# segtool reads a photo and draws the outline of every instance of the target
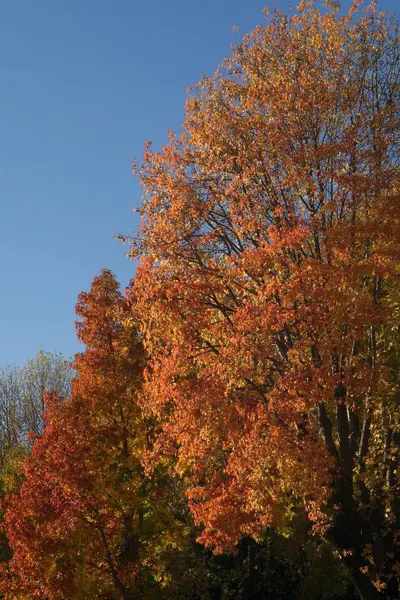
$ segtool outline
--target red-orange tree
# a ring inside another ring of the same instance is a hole
[[[76,311],[81,320],[77,325],[79,339],[87,346],[85,352],[76,356],[75,365],[77,376],[73,382],[72,396],[64,405],[54,395],[48,397],[44,433],[35,440],[31,459],[26,460],[25,481],[19,493],[9,498],[5,518],[5,528],[14,556],[3,571],[1,586],[7,600],[32,597],[47,600],[133,599],[151,597],[150,578],[147,592],[141,588],[148,574],[156,571],[162,559],[163,548],[168,544],[168,508],[163,507],[158,497],[163,495],[163,482],[150,483],[145,480],[141,464],[142,447],[145,442],[145,430],[139,407],[144,355],[137,331],[129,315],[127,303],[120,294],[116,280],[108,270],[93,280],[91,291],[80,295]]]
[[[323,12],[304,0],[291,17],[279,12],[244,38],[213,77],[205,77],[194,89],[188,101],[183,134],[154,154],[149,143],[138,171],[146,194],[140,236],[132,241],[132,255],[141,259],[131,295],[141,320],[141,330],[151,361],[147,384],[148,410],[160,419],[163,431],[153,451],[176,453],[176,470],[187,476],[191,511],[204,528],[203,541],[219,550],[232,547],[242,536],[260,536],[264,526],[285,520],[293,502],[304,502],[317,530],[333,539],[362,597],[374,598],[384,587],[390,598],[398,597],[400,504],[399,489],[399,363],[395,340],[398,329],[398,272],[400,224],[398,148],[399,132],[399,53],[397,29],[386,15],[376,13],[374,4],[362,15],[356,1],[347,16],[340,16],[334,2]]]

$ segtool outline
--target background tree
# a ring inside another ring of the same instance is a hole
[[[387,598],[399,597],[399,505],[398,374],[391,334],[399,314],[391,297],[398,284],[400,226],[399,199],[399,51],[397,25],[371,5],[362,16],[357,12],[362,3],[355,1],[347,16],[340,16],[335,2],[323,13],[312,2],[302,1],[291,17],[277,11],[268,23],[247,35],[213,77],[204,77],[188,100],[183,134],[157,154],[148,143],[139,173],[147,197],[142,208],[142,231],[132,244],[132,255],[141,259],[131,294],[150,361],[147,389],[148,411],[162,423],[162,432],[155,443],[153,457],[170,453],[176,457],[176,471],[187,477],[190,506],[196,522],[205,527],[201,540],[218,551],[234,547],[242,537],[261,539],[265,528],[286,519],[288,501],[302,502],[320,535],[333,540],[361,598],[376,598],[384,588]]]
[[[42,414],[44,410],[44,393],[49,392],[56,392],[65,400],[71,392],[71,384],[74,373],[70,360],[66,359],[60,354],[47,352],[40,350],[36,356],[25,364],[22,368],[14,367],[4,367],[0,369],[0,452],[5,453],[10,449],[15,448],[18,444],[25,443],[27,434],[37,434],[43,432],[43,423]]]
[[[74,371],[72,367],[71,360],[64,358],[61,354],[46,352],[41,349],[34,358],[28,361],[21,371],[20,375],[22,388],[23,421],[27,432],[35,434],[39,434],[43,432],[43,421],[42,414],[44,410],[44,394],[47,392],[57,392],[59,396],[65,399],[69,397],[71,390],[71,383],[74,376]]]
[[[22,398],[22,389],[21,372],[16,368],[8,367],[0,369],[0,442],[1,462],[2,464],[8,451],[16,447],[22,443],[23,438],[24,426]]]

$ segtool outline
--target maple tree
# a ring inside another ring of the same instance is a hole
[[[7,599],[37,597],[48,600],[104,598],[120,598],[124,600],[148,597],[140,591],[148,571],[155,571],[162,560],[163,547],[169,543],[172,535],[179,544],[179,533],[168,513],[169,506],[160,506],[156,516],[152,505],[164,491],[162,479],[152,485],[144,478],[141,463],[141,454],[145,433],[138,406],[144,362],[144,355],[138,335],[113,275],[105,270],[93,282],[90,292],[80,294],[76,311],[81,320],[77,324],[78,338],[87,345],[84,353],[76,355],[75,364],[77,375],[72,384],[72,396],[64,403],[55,393],[47,395],[44,433],[35,439],[32,455],[25,463],[25,480],[18,493],[9,496],[6,502],[5,528],[13,554],[11,560],[3,567],[2,590]]]
[[[205,529],[200,539],[218,552],[233,548],[242,537],[260,538],[266,526],[283,527],[290,520],[292,501],[303,502],[318,534],[333,540],[361,598],[399,597],[400,551],[399,429],[398,278],[400,227],[398,146],[399,134],[399,51],[397,25],[373,3],[362,12],[363,2],[354,1],[348,14],[341,16],[334,1],[323,11],[303,0],[291,16],[277,11],[241,41],[213,77],[204,77],[188,98],[183,133],[157,153],[146,146],[143,163],[137,168],[145,193],[140,234],[132,242],[131,255],[141,258],[130,296],[150,359],[146,387],[146,411],[160,422],[162,430],[153,445],[152,458],[168,454],[176,458],[175,471],[185,477],[192,515]]]
[[[41,412],[42,408],[42,392],[56,389],[63,393],[63,397],[67,396],[72,376],[72,370],[69,362],[60,355],[42,351],[41,349],[34,359],[28,361],[22,368],[8,367],[0,369],[0,498],[2,502],[8,494],[18,494],[24,479],[24,465],[31,452],[31,443],[29,437],[29,432],[41,430],[43,424]],[[8,562],[12,555],[6,531],[2,528],[0,532],[0,562]],[[3,513],[4,505],[0,511],[0,519],[3,520]]]

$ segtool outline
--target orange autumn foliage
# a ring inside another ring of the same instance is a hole
[[[3,570],[1,589],[7,599],[31,597],[52,600],[103,598],[131,598],[130,590],[138,584],[142,573],[145,550],[140,541],[150,509],[146,509],[146,494],[140,461],[140,454],[144,439],[138,408],[144,357],[135,327],[122,323],[127,306],[120,293],[114,277],[108,270],[94,280],[90,293],[81,293],[77,306],[77,314],[82,319],[77,325],[79,339],[86,344],[85,352],[76,356],[75,367],[77,372],[71,398],[63,405],[55,394],[47,396],[44,434],[36,438],[32,454],[25,465],[25,480],[19,493],[9,497],[6,503],[5,527],[13,553],[11,561]]]
[[[333,2],[324,13],[313,2],[302,1],[292,17],[278,12],[245,37],[213,77],[206,77],[194,88],[187,103],[183,133],[160,152],[152,152],[150,142],[146,147],[143,164],[137,169],[145,192],[140,236],[132,240],[131,254],[141,259],[130,294],[150,360],[146,388],[146,410],[161,422],[162,432],[153,447],[153,456],[174,455],[177,472],[186,477],[190,506],[196,522],[205,528],[200,540],[218,550],[232,549],[242,536],[260,537],[266,525],[283,525],[293,502],[303,503],[321,535],[330,535],[358,586],[368,598],[384,585],[393,598],[398,592],[397,574],[400,558],[396,531],[400,525],[398,383],[389,365],[398,356],[393,344],[400,255],[400,214],[398,154],[399,126],[399,51],[397,34],[388,17],[371,7],[362,15],[356,1],[348,15],[340,16]]]

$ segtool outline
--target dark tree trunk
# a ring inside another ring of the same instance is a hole
[[[329,452],[336,462],[332,471],[334,488],[331,499],[331,504],[334,514],[332,526],[328,533],[328,537],[337,549],[341,552],[343,561],[360,599],[365,600],[375,600],[382,599],[399,600],[399,583],[394,574],[393,567],[400,562],[399,552],[396,546],[394,533],[400,526],[400,511],[395,523],[391,524],[385,519],[383,498],[372,497],[370,491],[362,480],[353,480],[354,467],[361,475],[365,470],[365,461],[368,451],[370,435],[371,418],[366,406],[365,416],[361,427],[356,416],[345,403],[345,388],[337,386],[334,394],[337,401],[335,428],[324,404],[320,403],[318,410],[319,423]],[[381,578],[388,586],[381,592],[376,589],[371,580],[371,576]],[[373,556],[373,565],[371,566],[364,555],[364,550],[369,545]],[[363,568],[368,574],[363,575]],[[392,511],[396,515],[395,506]]]
[[[256,547],[256,543],[253,539],[249,538],[246,541],[246,556],[245,561],[246,569],[243,586],[244,586],[244,600],[255,600],[256,596],[257,587],[256,574],[255,564],[256,558],[255,553]]]

